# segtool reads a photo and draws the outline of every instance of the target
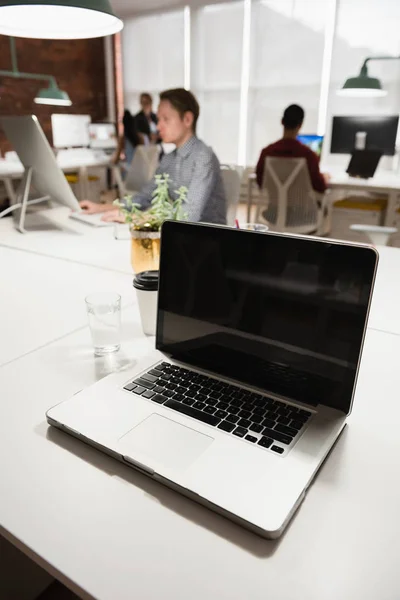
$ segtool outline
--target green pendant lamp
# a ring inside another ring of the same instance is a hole
[[[17,80],[22,79],[39,80],[48,81],[48,88],[41,89],[34,100],[37,104],[48,104],[62,106],[71,106],[72,103],[67,93],[59,89],[59,88],[54,77],[50,75],[42,74],[28,73],[19,71],[18,66],[15,39],[12,37],[9,38],[12,69],[10,70],[0,70],[0,76],[9,77]]]
[[[52,105],[63,106],[71,106],[72,104],[71,100],[66,92],[59,89],[55,81],[50,81],[48,88],[40,89],[37,95],[34,100],[35,103],[40,104]]]
[[[0,33],[5,35],[30,38],[51,39],[81,39],[107,36],[116,33],[122,29],[123,23],[113,12],[109,0],[11,0],[0,0]]]
[[[370,60],[399,60],[400,56],[377,56],[373,57],[367,57],[364,62],[361,68],[360,73],[357,77],[348,78],[341,89],[337,90],[337,94],[341,96],[354,97],[381,97],[387,95],[387,91],[383,89],[379,79],[369,76],[367,64]]]
[[[380,80],[368,75],[367,66],[362,66],[359,76],[348,78],[341,89],[337,91],[337,94],[341,96],[356,97],[381,97],[386,95],[387,91],[383,90]]]

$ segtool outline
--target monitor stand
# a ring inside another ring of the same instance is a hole
[[[0,218],[13,211],[19,209],[20,211],[19,216],[17,216],[17,223],[16,227],[19,232],[23,233],[27,233],[26,229],[24,228],[26,211],[28,205],[36,204],[50,199],[50,196],[43,196],[36,199],[28,200],[31,184],[33,168],[31,167],[26,168],[22,179],[16,194],[16,203],[12,204],[11,206],[0,213]]]

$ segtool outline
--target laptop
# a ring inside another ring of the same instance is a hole
[[[376,249],[365,245],[302,236],[241,230],[215,225],[165,222],[162,229],[158,310],[155,350],[130,369],[112,374],[46,412],[48,423],[53,425],[266,538],[279,538],[304,497],[314,477],[343,429],[352,406],[378,260]]]
[[[319,158],[321,157],[324,138],[324,136],[313,134],[312,135],[308,134],[299,134],[296,139],[316,153]]]
[[[346,170],[350,177],[358,177],[366,179],[373,177],[378,166],[382,153],[380,150],[370,149],[366,149],[362,150],[353,150],[349,164]]]

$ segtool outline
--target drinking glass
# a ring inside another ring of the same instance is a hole
[[[96,293],[88,295],[85,299],[90,329],[94,347],[94,351],[96,355],[103,355],[118,351],[120,347],[121,309],[121,296],[116,293],[103,292],[105,293]]]

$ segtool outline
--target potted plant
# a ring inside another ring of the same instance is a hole
[[[130,224],[131,238],[131,263],[135,273],[151,270],[158,270],[160,254],[160,232],[162,224],[165,220],[187,220],[187,215],[182,208],[187,196],[187,188],[182,186],[176,192],[177,196],[175,200],[170,197],[169,192],[170,176],[166,174],[155,175],[156,188],[153,193],[150,207],[142,210],[139,204],[135,204],[131,196],[126,196],[122,204],[119,199],[114,202],[124,216],[126,223]]]

